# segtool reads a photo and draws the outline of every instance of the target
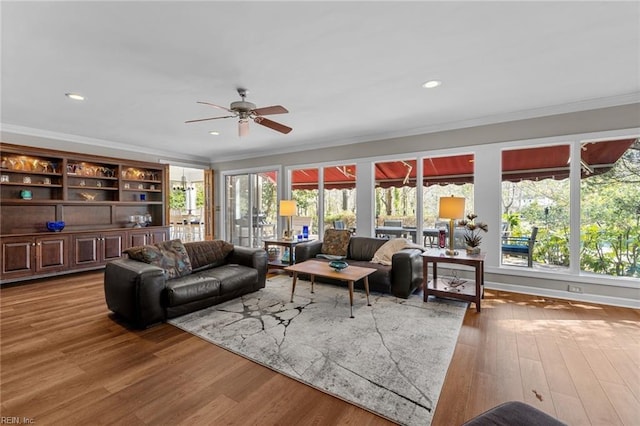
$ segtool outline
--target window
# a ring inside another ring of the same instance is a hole
[[[226,192],[225,196],[226,212],[226,234],[228,241],[241,246],[262,247],[263,239],[276,237],[277,197],[277,171],[270,172],[241,174],[226,176]]]
[[[437,230],[444,227],[448,234],[450,223],[448,219],[438,217],[439,201],[440,197],[456,196],[465,198],[465,215],[474,212],[474,154],[455,155],[457,156],[429,157],[423,159],[423,193],[424,243],[428,246],[437,246]],[[456,248],[464,248],[463,231],[454,231],[454,244]]]
[[[503,150],[502,158],[502,264],[551,269],[567,269],[569,265],[570,209],[570,145],[565,144],[551,146]]]
[[[581,143],[581,178],[580,193],[581,205],[580,228],[581,235],[580,268],[582,272],[615,276],[640,277],[639,263],[640,249],[640,144],[637,139]]]
[[[416,175],[416,160],[401,160],[397,161],[379,162],[374,164],[375,188],[375,221],[376,235],[386,237],[404,237],[411,238],[416,242],[422,242],[416,240],[416,206],[417,202],[416,193],[417,180]]]
[[[329,166],[324,168],[324,228],[337,227],[343,227],[346,229],[354,229],[356,225],[356,191],[355,187],[356,173],[356,166],[352,164],[346,165]]]
[[[318,175],[318,168],[309,168],[305,169],[297,169],[293,170],[291,176],[292,186],[292,199],[296,201],[299,215],[304,218],[309,218],[311,226],[309,230],[311,238],[316,239],[319,233],[318,220],[318,198],[319,194]]]

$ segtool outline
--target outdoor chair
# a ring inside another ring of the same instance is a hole
[[[503,241],[508,237],[510,233],[509,228],[509,223],[507,222],[502,222],[501,225],[501,237]]]
[[[538,227],[533,227],[529,237],[504,237],[502,244],[502,255],[518,256],[527,258],[528,267],[532,267],[533,261],[532,257],[533,255],[533,250],[537,235]]]
[[[383,226],[388,227],[402,227],[403,225],[403,224],[402,220],[384,220],[383,222]]]

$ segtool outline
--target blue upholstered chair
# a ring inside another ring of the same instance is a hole
[[[523,257],[527,258],[528,267],[532,267],[533,259],[532,261],[533,250],[537,235],[538,227],[533,227],[529,237],[504,237],[502,244],[502,255],[507,255]]]

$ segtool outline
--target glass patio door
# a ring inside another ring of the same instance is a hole
[[[236,245],[251,247],[263,247],[263,239],[274,238],[277,234],[277,171],[231,175],[226,177],[225,211],[225,233],[228,241]]]

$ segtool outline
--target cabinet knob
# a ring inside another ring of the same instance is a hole
[[[39,242],[35,245],[40,246],[41,246],[41,243]]]

